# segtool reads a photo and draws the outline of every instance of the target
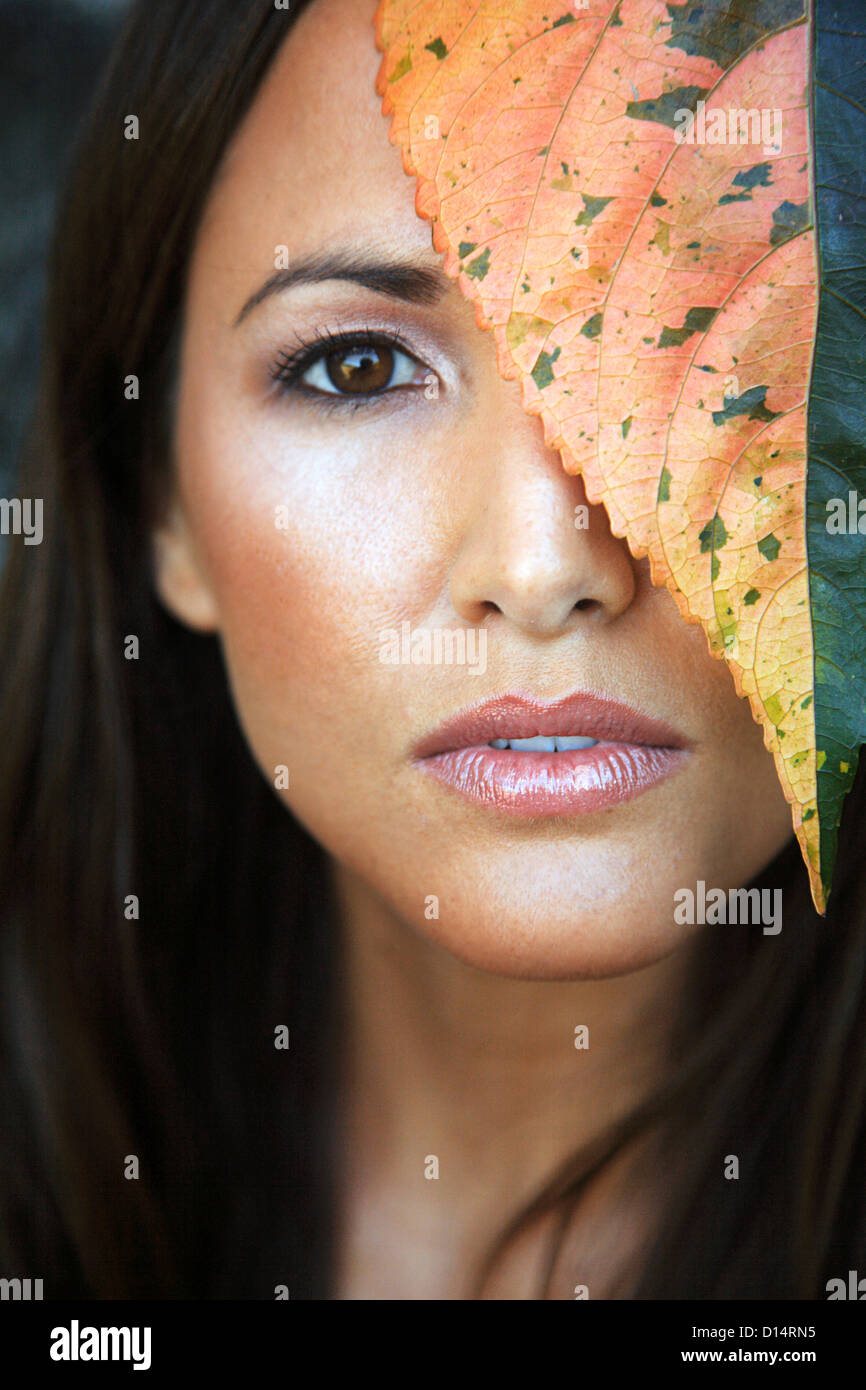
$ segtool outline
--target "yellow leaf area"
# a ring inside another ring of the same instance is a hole
[[[525,409],[541,418],[547,443],[560,451],[566,471],[582,474],[589,502],[604,504],[614,534],[625,538],[635,558],[649,556],[653,583],[668,585],[685,619],[702,623],[712,652],[728,662],[738,693],[748,698],[781,778],[819,912],[825,907],[820,875],[811,624],[805,526],[806,407],[817,312],[817,263],[811,207],[808,98],[809,32],[805,22],[748,41],[725,67],[704,52],[687,52],[672,41],[671,11],[664,0],[588,0],[585,8],[559,0],[382,0],[376,19],[377,42],[384,55],[376,85],[407,172],[417,177],[416,209],[432,223],[434,245],[476,310],[479,326],[493,330],[502,377],[519,380]],[[689,143],[681,116],[705,108]],[[778,113],[780,125],[756,125],[748,113]],[[747,118],[744,126],[729,123],[731,110]]]

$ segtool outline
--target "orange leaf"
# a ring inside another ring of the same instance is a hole
[[[739,693],[748,697],[787,796],[819,912],[824,910],[831,866],[819,812],[813,629],[806,544],[807,406],[818,310],[817,254],[812,211],[809,114],[810,34],[802,0],[756,0],[729,11],[727,0],[574,0],[546,5],[536,0],[382,0],[376,36],[384,55],[377,85],[407,172],[417,177],[416,210],[433,224],[433,243],[475,307],[478,324],[494,332],[500,374],[520,382],[525,410],[542,418],[547,444],[560,450],[566,470],[582,473],[589,501],[605,504],[614,534],[625,537],[635,557],[649,556],[653,581],[669,586],[685,618],[702,623],[712,651],[727,661]]]

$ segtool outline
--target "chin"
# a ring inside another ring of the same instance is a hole
[[[619,976],[651,966],[691,939],[692,931],[672,924],[669,905],[663,914],[660,905],[655,916],[647,902],[632,907],[600,908],[593,912],[563,907],[558,912],[546,901],[542,910],[482,915],[476,910],[460,915],[449,914],[447,923],[423,919],[410,922],[413,930],[466,965],[494,976],[531,981],[577,981]]]

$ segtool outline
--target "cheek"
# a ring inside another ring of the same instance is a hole
[[[182,483],[186,508],[217,600],[224,656],[236,709],[249,746],[270,785],[276,785],[276,768],[287,767],[289,787],[281,795],[302,821],[329,847],[346,848],[380,815],[381,778],[387,778],[406,713],[401,683],[379,658],[381,632],[428,610],[442,592],[443,561],[423,539],[430,522],[430,500],[422,486],[394,488],[393,479],[400,462],[381,453],[371,466],[369,444],[361,451],[287,447],[284,429],[242,430],[238,410],[181,434]]]
[[[696,689],[699,703],[709,695],[704,726],[708,734],[695,755],[697,777],[673,833],[680,838],[682,868],[675,889],[695,889],[698,882],[726,889],[746,884],[768,866],[793,837],[792,813],[781,786],[773,758],[764,745],[762,730],[753,718],[747,701],[736,696],[730,672],[723,663],[712,660],[712,677]]]
[[[698,625],[684,622],[665,591],[666,627],[664,684],[679,695],[685,725],[701,732],[694,754],[696,779],[683,808],[683,820],[678,829],[693,878],[714,876],[720,883],[753,876],[783,848],[793,834],[791,812],[760,726],[754,718],[748,701],[738,696],[726,661],[710,654],[704,632]]]

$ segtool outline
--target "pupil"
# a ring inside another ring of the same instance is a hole
[[[380,391],[388,385],[394,369],[393,351],[384,346],[367,345],[329,354],[326,360],[326,370],[333,385],[340,390],[349,393],[366,393]]]

